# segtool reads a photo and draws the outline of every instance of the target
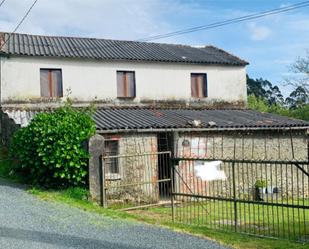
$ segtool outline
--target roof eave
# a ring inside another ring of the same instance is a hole
[[[9,54],[4,52],[0,52],[0,56],[7,57],[21,57],[42,58],[51,58],[62,59],[83,60],[104,61],[112,61],[133,62],[139,62],[160,63],[176,64],[189,65],[213,65],[217,66],[238,67],[244,67],[248,65],[250,64],[248,62],[240,63],[231,63],[201,62],[183,61],[155,60],[151,60],[131,59],[109,58],[98,58],[82,57],[78,57],[59,55],[55,56],[45,55],[38,55],[16,54]]]
[[[296,126],[292,127],[237,127],[215,128],[158,128],[136,129],[97,129],[97,133],[101,134],[120,133],[141,133],[162,132],[201,132],[218,131],[222,132],[223,131],[284,131],[309,130],[309,126]]]

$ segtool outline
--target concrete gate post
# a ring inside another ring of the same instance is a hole
[[[100,172],[102,172],[99,167],[102,167],[101,160],[101,156],[103,152],[104,148],[104,137],[98,134],[96,134],[89,139],[89,143],[88,145],[90,157],[89,162],[89,187],[91,198],[96,201],[100,203],[102,202],[101,197],[101,191],[103,187],[104,186],[100,186],[100,177]]]

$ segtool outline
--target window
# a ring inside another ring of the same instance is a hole
[[[62,73],[61,69],[41,69],[40,72],[40,81],[41,93],[41,97],[53,98],[54,97],[63,97],[62,77]]]
[[[118,140],[108,140],[106,141],[105,142],[105,155],[107,158],[106,157],[105,164],[106,162],[107,173],[114,174],[119,174],[119,165],[118,158],[114,157],[110,158],[107,157],[111,156],[117,156],[118,154]]]
[[[133,71],[117,71],[117,97],[120,98],[135,98],[136,94],[135,79],[135,72]]]
[[[192,73],[191,76],[191,97],[196,98],[202,98],[207,97],[207,75],[202,73],[203,74],[197,73]]]

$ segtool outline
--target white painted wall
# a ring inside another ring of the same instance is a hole
[[[185,64],[158,63],[124,62],[108,61],[110,62],[85,60],[33,57],[12,57],[1,59],[1,98],[2,102],[13,101],[24,101],[40,99],[40,68],[58,68],[62,70],[64,95],[66,89],[71,89],[72,93],[70,97],[74,99],[82,101],[103,100],[114,100],[117,98],[116,79],[116,70],[131,70],[135,71],[136,79],[136,97],[134,101],[149,100],[182,100],[191,101],[190,76],[191,73],[207,73],[208,87],[208,97],[204,101],[246,101],[246,71],[245,67],[197,65]]]

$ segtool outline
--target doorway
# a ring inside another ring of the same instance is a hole
[[[169,199],[171,194],[171,159],[171,154],[173,146],[173,134],[169,132],[162,132],[157,134],[158,153],[158,171],[159,189],[159,193],[160,199]],[[169,153],[159,153],[161,152],[171,152]]]

